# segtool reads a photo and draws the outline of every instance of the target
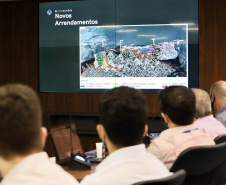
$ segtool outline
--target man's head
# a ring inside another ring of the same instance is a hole
[[[200,89],[196,89],[192,88],[193,93],[195,94],[196,102],[196,112],[195,117],[196,119],[211,115],[212,114],[211,111],[211,103],[209,95],[206,91]]]
[[[221,81],[223,80],[219,81],[218,81],[212,85],[210,89],[210,93],[212,108],[215,111],[213,112],[217,112],[220,109],[225,105],[226,105],[226,81]]]
[[[179,126],[184,125],[188,125],[192,123],[193,123],[196,109],[195,108],[195,98],[194,94],[191,89],[188,88],[183,86],[171,86],[161,91],[160,90],[158,98],[159,102],[159,105],[161,112],[175,124]]]
[[[40,103],[38,98],[36,94],[32,89],[27,86],[20,84],[8,84],[10,85],[1,86],[0,89],[0,157],[6,160],[9,160],[15,156],[23,156],[27,155],[32,152],[42,150],[43,140],[46,138],[41,138],[41,131],[42,115]]]
[[[142,142],[143,137],[146,123],[147,119],[147,107],[146,100],[143,94],[138,90],[132,88],[126,87],[118,87],[120,88],[115,88],[111,90],[106,91],[101,97],[99,101],[100,117],[100,123],[104,128],[109,139],[114,145],[121,147],[131,146]],[[100,137],[104,138],[103,137],[101,131],[99,133]]]

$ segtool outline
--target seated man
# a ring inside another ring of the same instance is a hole
[[[105,142],[109,152],[109,154],[96,168],[94,173],[85,177],[80,184],[85,185],[108,185],[129,185],[141,181],[162,178],[171,175],[171,174],[164,165],[164,164],[151,154],[147,153],[146,149],[144,144],[141,144],[144,136],[146,135],[147,129],[146,120],[147,122],[147,114],[146,101],[144,96],[140,91],[127,87],[120,87],[105,92],[100,99],[100,124],[97,125],[97,130],[100,138]]]
[[[215,118],[219,121],[226,127],[226,81],[219,81],[215,83],[214,83],[211,88],[210,91],[211,102],[213,111]]]
[[[211,103],[209,95],[206,91],[199,89],[192,89],[193,93],[194,92],[196,100],[196,107],[195,122],[194,122],[200,130],[203,130],[211,136],[212,138],[213,139],[218,136],[222,134],[226,134],[226,128],[223,126],[224,125],[214,118],[211,112]]]
[[[0,171],[3,178],[1,185],[15,184],[20,185],[42,185],[49,184],[60,185],[65,184],[74,185],[79,184],[76,179],[67,173],[59,166],[50,162],[46,153],[42,151],[46,140],[47,131],[42,125],[42,115],[40,102],[35,92],[30,88],[24,85],[18,84],[11,84],[0,87],[0,160]]]
[[[215,144],[211,137],[206,133],[204,131],[198,130],[197,126],[193,123],[196,109],[195,108],[195,98],[194,94],[191,89],[181,86],[172,86],[160,91],[158,98],[161,114],[165,122],[169,128],[161,133],[159,137],[154,139],[149,146],[147,150],[154,155],[159,159],[170,169],[172,165],[180,153],[184,150],[188,148],[193,146],[208,145],[213,145]]]

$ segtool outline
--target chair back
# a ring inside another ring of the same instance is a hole
[[[153,180],[139,182],[132,185],[182,185],[183,182],[186,176],[186,174],[185,170],[181,169],[181,170],[176,171],[174,174],[169,176],[165,178]]]
[[[226,142],[217,145],[201,146],[197,146],[191,147],[183,151],[178,157],[172,166],[170,171],[174,172],[180,170],[178,169],[183,169],[186,171],[187,175],[201,175],[206,173],[210,171],[220,165],[226,158]]]
[[[186,178],[184,181],[183,185],[211,185],[222,184],[226,183],[225,168],[226,170],[226,142],[220,144],[208,146],[202,146],[192,147],[187,149],[180,154],[175,162],[172,167],[170,171],[174,172],[180,169],[184,169],[186,172]]]
[[[214,142],[217,144],[223,143],[221,142],[226,142],[226,134],[223,134],[218,136],[214,139]]]

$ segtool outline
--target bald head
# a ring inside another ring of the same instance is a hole
[[[217,81],[217,82],[213,84],[210,90],[210,94],[213,94],[217,97],[223,100],[226,100],[226,81],[220,80],[222,81]]]
[[[196,112],[195,117],[196,119],[211,115],[211,101],[209,95],[206,91],[200,89],[196,89],[192,88],[193,93],[195,94],[196,102]]]
[[[226,105],[226,81],[220,80],[222,81],[216,81],[218,82],[214,83],[210,89],[210,94],[212,106],[213,112],[215,114],[223,107]]]

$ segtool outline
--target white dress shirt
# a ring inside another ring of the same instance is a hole
[[[49,161],[48,155],[44,152],[33,154],[25,158],[13,167],[5,176],[0,184],[3,185],[77,185],[79,184],[77,180],[72,176],[62,169],[60,166]]]
[[[159,161],[156,157],[151,154],[147,153],[146,149],[144,144],[137,145],[123,148],[117,150],[112,153],[97,166],[94,173],[85,177],[80,184],[85,185],[130,185],[134,183],[147,180],[163,178],[168,176],[172,174],[167,169],[161,161]]]

